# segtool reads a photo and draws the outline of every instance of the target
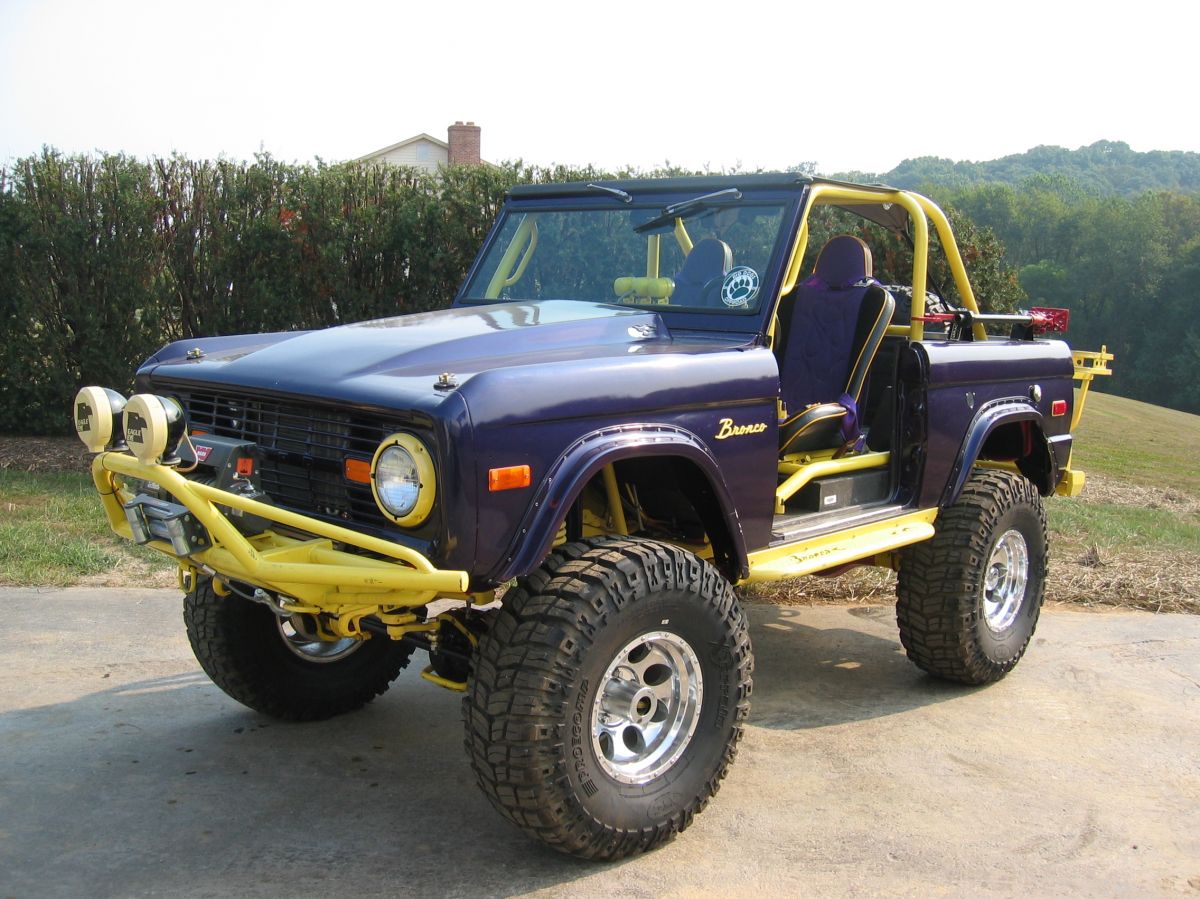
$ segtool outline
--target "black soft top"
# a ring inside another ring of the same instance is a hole
[[[631,194],[635,199],[639,193],[685,192],[707,193],[729,188],[750,189],[755,188],[796,190],[810,185],[829,184],[883,194],[899,190],[883,184],[865,184],[808,176],[797,173],[780,172],[662,178],[622,179],[540,184],[515,185],[505,195],[515,200],[564,198],[597,195],[596,187],[612,188]],[[880,203],[838,203],[838,207],[903,234],[907,226],[907,211],[881,198]]]
[[[508,192],[508,196],[517,199],[534,197],[540,198],[576,196],[597,196],[597,191],[587,185],[592,184],[619,189],[635,195],[639,192],[688,191],[709,192],[732,187],[745,188],[777,188],[794,189],[814,182],[813,178],[796,173],[785,172],[682,177],[603,180],[559,183],[515,185]]]
[[[596,191],[590,184],[619,189],[635,195],[640,191],[713,191],[732,187],[745,188],[772,188],[793,189],[807,185],[823,183],[883,192],[897,190],[882,184],[866,184],[847,182],[786,172],[775,172],[660,178],[640,178],[516,185],[509,189],[507,196],[517,199],[580,196],[596,196]]]

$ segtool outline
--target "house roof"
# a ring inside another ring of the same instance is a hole
[[[362,161],[392,152],[408,145],[424,140],[444,149],[448,150],[449,146],[447,142],[434,137],[426,133],[421,133],[364,155],[354,161]]]

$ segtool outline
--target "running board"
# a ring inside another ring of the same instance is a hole
[[[750,574],[746,582],[768,581],[811,574],[892,551],[931,538],[935,532],[933,524],[939,510],[932,508],[809,539],[772,547],[749,554]]]

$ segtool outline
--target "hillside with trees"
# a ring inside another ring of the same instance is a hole
[[[1135,196],[1148,191],[1200,192],[1200,153],[1181,151],[1133,151],[1126,142],[1098,141],[1090,145],[1073,150],[1055,146],[1039,146],[1020,154],[1009,155],[995,160],[976,162],[930,157],[907,159],[888,172],[876,175],[854,173],[850,180],[872,180],[903,188],[917,190],[932,183],[948,189],[960,189],[994,183],[1016,186],[1035,176],[1070,181],[1085,192],[1097,195]]]

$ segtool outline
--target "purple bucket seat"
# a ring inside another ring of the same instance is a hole
[[[870,248],[857,237],[842,235],[830,239],[820,252],[812,276],[797,286],[790,307],[781,312],[782,349],[780,358],[781,394],[786,413],[780,424],[780,453],[795,453],[849,445],[859,448],[861,432],[857,406],[871,364],[887,331],[895,308],[895,300],[874,278]]]

